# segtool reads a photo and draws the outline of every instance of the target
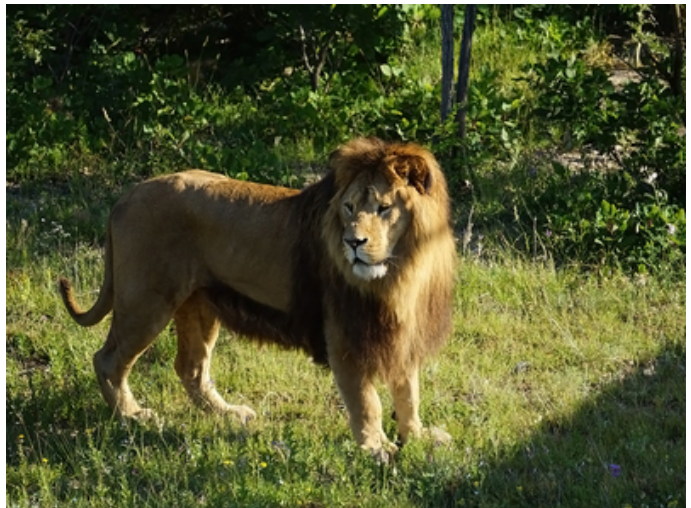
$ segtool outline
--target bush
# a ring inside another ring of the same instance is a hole
[[[625,170],[606,172],[585,170],[578,172],[554,162],[551,167],[531,165],[526,178],[535,180],[530,193],[522,199],[526,215],[536,221],[539,239],[560,264],[576,262],[599,269],[619,268],[629,273],[658,273],[681,269],[685,261],[685,210],[668,201],[653,182],[643,184]]]
[[[520,8],[501,19],[487,8],[480,9],[478,54],[500,56],[476,61],[471,74],[465,139],[459,141],[454,116],[439,126],[440,85],[428,62],[422,62],[414,44],[438,45],[437,37],[423,36],[426,27],[438,28],[439,7],[324,6],[308,14],[304,9],[264,7],[173,9],[154,33],[141,28],[162,12],[155,6],[126,11],[114,6],[14,6],[7,22],[7,180],[13,184],[30,180],[69,180],[75,173],[100,171],[120,181],[131,181],[168,171],[196,166],[243,179],[300,186],[296,168],[320,160],[338,144],[360,134],[433,145],[447,173],[453,193],[475,187],[474,201],[462,195],[457,207],[468,212],[472,205],[478,227],[486,229],[516,218],[513,241],[530,239],[526,248],[533,253],[539,241],[558,261],[652,272],[685,259],[685,139],[683,135],[684,99],[658,79],[653,68],[641,69],[642,79],[617,89],[610,82],[608,73],[588,60],[588,46],[598,39],[593,23],[577,15],[574,9]],[[555,162],[555,157],[535,156],[537,148],[545,153],[580,152],[607,160],[606,167],[580,170]],[[219,36],[230,26],[244,26],[243,42],[229,54]],[[206,27],[216,40],[189,32],[194,24]],[[326,55],[323,68],[317,65],[320,59],[319,47]],[[597,15],[613,14],[606,8]]]
[[[601,271],[622,270],[628,273],[684,273],[685,254],[685,140],[683,133],[684,102],[649,72],[640,80],[616,89],[605,70],[585,63],[587,50],[553,46],[558,34],[538,43],[551,49],[542,59],[525,65],[513,87],[500,85],[499,71],[483,64],[471,79],[466,138],[459,143],[454,118],[440,130],[440,153],[457,153],[445,161],[445,167],[452,168],[451,189],[467,189],[466,178],[474,190],[472,204],[465,195],[458,198],[466,214],[473,208],[475,227],[485,233],[500,227],[512,245],[520,245],[529,255],[548,254],[560,265],[575,263]],[[564,152],[581,164],[565,163]],[[558,23],[550,26],[549,33],[562,26]],[[582,32],[580,38],[585,41],[588,33]]]
[[[581,57],[574,55],[568,58],[556,57],[534,67],[530,78],[534,87],[539,91],[535,114],[545,120],[541,132],[547,136],[558,133],[574,145],[602,155],[614,162],[608,167],[577,173],[556,164],[543,195],[536,196],[536,210],[545,230],[553,233],[547,242],[559,256],[598,265],[622,267],[628,271],[657,272],[665,266],[678,266],[685,261],[685,139],[680,134],[683,103],[655,78],[629,83],[617,91],[602,70],[585,66]]]

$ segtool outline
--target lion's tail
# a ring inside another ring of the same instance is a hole
[[[75,300],[71,283],[64,277],[59,277],[59,290],[64,304],[72,318],[80,325],[85,327],[92,326],[100,322],[113,308],[113,272],[110,225],[106,234],[105,250],[105,274],[103,283],[96,303],[87,311],[83,311]]]

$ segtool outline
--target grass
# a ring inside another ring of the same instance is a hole
[[[74,278],[83,304],[94,302],[102,275],[101,250],[90,246],[106,210],[98,210],[104,196],[88,189],[103,184],[76,180],[57,193],[9,194],[7,233],[6,440],[6,493],[9,506],[614,506],[683,506],[685,502],[685,289],[683,284],[648,279],[644,286],[625,278],[597,279],[504,255],[482,259],[464,258],[457,274],[454,330],[446,349],[424,367],[421,410],[427,423],[445,426],[455,439],[448,450],[420,442],[405,446],[390,466],[377,466],[353,444],[343,408],[329,372],[313,366],[302,354],[257,347],[225,333],[219,341],[213,365],[213,379],[230,400],[250,404],[260,418],[244,429],[236,422],[193,409],[171,368],[176,348],[173,331],[168,329],[139,361],[131,378],[134,393],[163,417],[162,427],[121,423],[113,417],[99,394],[90,358],[103,342],[108,323],[82,330],[66,315],[54,286],[59,273]],[[61,222],[80,198],[88,219]],[[386,421],[387,430],[393,435],[394,422]],[[32,207],[43,195],[44,207]]]

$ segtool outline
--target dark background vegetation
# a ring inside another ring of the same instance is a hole
[[[452,120],[440,124],[440,85],[438,77],[439,6],[276,6],[16,5],[7,7],[7,179],[16,192],[30,192],[36,182],[58,185],[89,174],[121,186],[158,173],[195,166],[237,177],[300,186],[306,173],[319,170],[329,150],[355,135],[374,135],[393,140],[415,141],[432,147],[442,162],[457,198],[459,226],[466,229],[466,240],[490,237],[527,253],[600,270],[623,269],[632,273],[679,272],[685,260],[685,6],[479,6],[477,34],[489,28],[530,56],[522,62],[495,62],[473,54],[466,136],[460,140]],[[88,225],[64,216],[66,228],[95,234]],[[614,85],[611,77],[624,69],[633,80]],[[463,8],[456,8],[455,26],[459,35],[463,24]],[[580,163],[570,165],[563,154],[572,154]],[[422,47],[433,58],[416,59]]]

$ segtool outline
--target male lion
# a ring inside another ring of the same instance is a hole
[[[117,202],[110,216],[105,243],[105,278],[96,304],[84,313],[75,302],[69,281],[60,278],[60,292],[70,314],[81,326],[93,326],[113,310],[112,323],[104,346],[94,355],[94,365],[104,399],[123,417],[150,418],[153,411],[139,407],[126,381],[133,364],[173,317],[179,346],[174,368],[192,399],[205,408],[235,414],[243,420],[256,416],[250,407],[226,404],[210,381],[210,360],[221,323],[241,335],[306,351],[317,363],[330,366],[349,414],[350,427],[358,444],[380,458],[396,448],[383,432],[381,404],[373,383],[377,377],[387,383],[392,393],[401,441],[425,433],[419,415],[419,371],[422,360],[442,344],[450,329],[455,250],[450,224],[449,201],[444,177],[433,155],[419,145],[386,143],[376,138],[357,139],[337,149],[330,157],[331,170],[322,180],[301,191],[238,181],[216,174],[195,170],[155,178],[138,185]],[[446,433],[433,428],[435,439],[451,439]]]

